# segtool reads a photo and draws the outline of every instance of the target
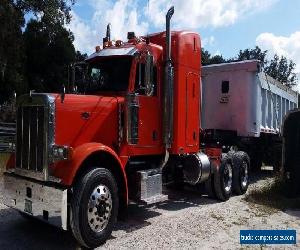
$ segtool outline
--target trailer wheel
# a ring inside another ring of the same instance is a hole
[[[246,152],[240,151],[233,153],[233,191],[238,195],[244,194],[247,191],[249,183],[249,175],[250,159]]]
[[[97,247],[105,242],[110,237],[112,230],[117,218],[119,201],[117,185],[115,179],[109,170],[102,168],[95,168],[83,175],[81,179],[75,184],[73,195],[71,201],[70,226],[74,236],[79,243],[84,247],[93,248]]]
[[[230,197],[232,193],[232,181],[233,171],[232,160],[230,156],[231,155],[225,154],[223,153],[222,155],[220,167],[216,170],[214,177],[214,184],[216,196],[219,200],[224,201],[228,200]]]

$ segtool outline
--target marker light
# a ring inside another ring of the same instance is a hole
[[[100,46],[96,46],[95,49],[97,53],[100,52],[101,48]]]
[[[119,47],[124,43],[120,40],[117,40],[115,44],[118,48]]]

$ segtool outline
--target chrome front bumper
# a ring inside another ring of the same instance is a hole
[[[4,173],[4,188],[3,192],[4,200],[4,204],[10,207],[32,216],[43,221],[61,228],[67,231],[67,189],[60,189],[53,187],[43,185],[34,181],[28,180],[18,176],[8,173]]]

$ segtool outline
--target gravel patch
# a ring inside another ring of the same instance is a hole
[[[293,246],[286,245],[276,248],[276,245],[264,247],[274,249],[300,249],[300,210],[290,210],[282,211],[275,209],[271,209],[265,206],[244,201],[244,196],[235,196],[225,202],[219,202],[201,195],[197,190],[172,191],[168,191],[169,201],[153,206],[143,206],[131,204],[128,211],[128,218],[123,221],[119,221],[116,226],[111,238],[102,246],[97,249],[261,249],[260,246],[239,245],[239,233],[241,229],[297,229],[297,245]],[[79,248],[70,233],[58,229],[40,222],[24,219],[15,211],[3,205],[0,197],[0,249],[75,249]],[[271,179],[265,178],[250,185],[249,189],[256,188],[263,185]],[[0,195],[2,188],[2,182],[0,177]]]

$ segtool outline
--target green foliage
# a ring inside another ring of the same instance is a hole
[[[265,72],[272,77],[290,88],[296,85],[298,80],[296,76],[295,71],[296,64],[292,60],[288,60],[287,58],[282,56],[280,57],[275,54],[271,60],[267,60],[268,50],[262,50],[257,45],[254,49],[250,49],[240,50],[237,56],[233,58],[228,59],[224,59],[221,55],[213,56],[206,50],[202,48],[202,57],[201,61],[203,65],[215,64],[227,62],[231,62],[247,60],[253,60],[255,59],[261,62]]]
[[[226,62],[226,60],[221,56],[223,55],[216,55],[212,56],[208,51],[202,48],[201,51],[201,61],[202,65],[204,65],[217,64]]]
[[[81,62],[85,60],[88,56],[86,53],[83,54],[82,55],[80,51],[76,51],[75,62]]]
[[[73,34],[64,28],[64,24],[69,22],[71,18],[70,10],[75,0],[0,0],[0,21],[1,25],[0,32],[0,104],[8,100],[14,91],[19,95],[29,91],[29,89],[33,89],[37,91],[57,91],[63,83],[67,83],[67,66],[75,60],[75,50],[73,44]],[[27,25],[23,34],[25,22],[24,16],[29,13],[35,17],[35,20],[30,20]]]
[[[65,85],[68,81],[67,71],[69,66],[75,59],[75,50],[73,44],[74,39],[72,33],[68,31],[62,26],[60,24],[56,24],[50,28],[41,21],[31,20],[27,25],[24,35],[25,48],[27,60],[26,69],[29,88],[37,91],[38,92],[59,92],[63,83]]]
[[[19,93],[25,92],[26,88],[26,84],[24,84],[24,64],[25,60],[23,48],[22,31],[21,29],[24,24],[24,20],[23,13],[9,0],[0,0],[0,21],[1,25],[0,32],[0,104],[6,101],[15,89]]]
[[[278,55],[274,55],[274,56],[269,63],[268,61],[266,68],[265,66],[265,72],[272,77],[283,83],[285,83],[286,86],[291,87],[297,85],[297,78],[295,72],[294,72],[296,64],[292,61],[282,56],[280,58]]]
[[[237,57],[237,61],[246,60],[256,59],[261,61],[263,67],[265,72],[272,77],[277,80],[289,87],[295,86],[297,84],[297,80],[295,72],[294,73],[296,64],[292,61],[283,56],[279,57],[276,53],[271,60],[267,60],[267,55],[268,51],[267,50],[263,51],[257,46],[253,49],[249,49],[241,50],[240,51]]]
[[[65,23],[69,23],[71,19],[71,13],[70,15],[71,7],[75,2],[75,0],[16,0],[14,1],[17,7],[21,9],[24,12],[22,13],[26,13],[30,12],[37,16],[41,17],[41,21],[48,25],[52,25],[58,23],[62,25]]]
[[[264,63],[266,62],[267,50],[263,51],[257,46],[253,49],[250,49],[240,50],[238,55],[236,59],[237,61],[250,60],[256,59],[262,61],[260,62]]]

